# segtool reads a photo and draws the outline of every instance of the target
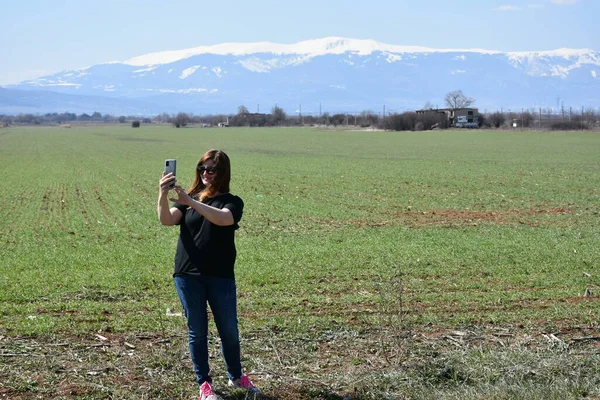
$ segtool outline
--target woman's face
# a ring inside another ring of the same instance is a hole
[[[209,159],[205,161],[202,165],[204,168],[200,171],[202,182],[207,187],[211,185],[216,177],[216,170],[214,170],[215,165],[214,161]]]

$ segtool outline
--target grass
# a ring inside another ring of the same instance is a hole
[[[180,183],[190,184],[196,160],[209,148],[222,148],[232,157],[232,191],[245,199],[245,211],[238,237],[237,277],[244,363],[265,393],[261,398],[291,399],[564,398],[600,397],[599,308],[600,137],[596,133],[460,131],[404,133],[365,131],[323,131],[308,129],[204,129],[196,128],[91,126],[66,129],[55,127],[12,128],[0,130],[0,170],[4,185],[0,198],[0,346],[0,398],[22,399],[45,398],[192,398],[195,392],[182,317],[166,315],[181,311],[170,276],[178,229],[159,226],[155,213],[157,185],[164,158],[178,158]],[[225,390],[217,336],[212,331],[211,352],[217,385],[226,399],[244,399],[247,394]]]

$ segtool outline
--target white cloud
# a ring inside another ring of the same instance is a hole
[[[546,7],[544,5],[544,4],[530,4],[529,3],[528,8],[537,9]]]
[[[494,9],[494,11],[499,11],[503,12],[510,11],[517,11],[521,10],[521,8],[516,6],[510,5],[504,5]]]
[[[577,0],[550,0],[551,3],[559,5],[572,5],[577,3]]]

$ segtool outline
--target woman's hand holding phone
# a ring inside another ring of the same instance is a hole
[[[175,159],[166,159],[164,166],[163,177],[160,182],[161,190],[166,191],[173,189],[175,185],[176,181],[176,167],[177,163]]]
[[[159,183],[160,185],[160,190],[163,192],[167,192],[170,190],[175,188],[176,178],[173,173],[169,172],[170,173],[163,172],[162,178],[161,179]]]

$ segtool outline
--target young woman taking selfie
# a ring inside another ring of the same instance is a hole
[[[207,306],[210,306],[221,341],[221,348],[226,365],[230,386],[241,387],[255,392],[259,391],[242,371],[240,352],[234,267],[236,258],[235,232],[242,217],[244,204],[241,198],[229,193],[231,174],[229,157],[221,150],[209,150],[198,160],[193,184],[187,191],[177,185],[174,173],[164,173],[160,180],[157,211],[160,222],[167,226],[179,225],[180,230],[175,257],[174,283],[186,317],[189,331],[189,346],[197,382],[200,387],[200,400],[214,400],[219,398],[213,392],[208,359],[208,321]],[[169,198],[169,190],[174,190],[177,197]],[[169,200],[175,203],[169,207]]]

